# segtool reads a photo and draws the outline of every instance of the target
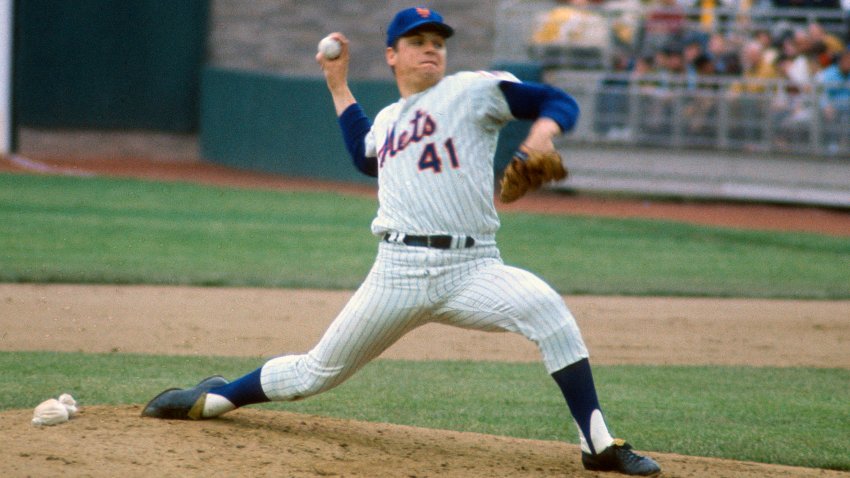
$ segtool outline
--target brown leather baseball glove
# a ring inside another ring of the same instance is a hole
[[[568,173],[562,162],[561,156],[556,151],[546,152],[529,149],[523,145],[515,152],[511,161],[504,171],[500,184],[500,198],[503,203],[510,203],[524,196],[527,192],[535,190],[546,182],[562,180],[567,177]]]

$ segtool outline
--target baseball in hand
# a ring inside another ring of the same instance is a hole
[[[335,38],[328,35],[320,41],[318,45],[318,50],[326,59],[331,60],[335,59],[340,56],[342,44]]]

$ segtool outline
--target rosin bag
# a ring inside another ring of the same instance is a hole
[[[33,414],[32,424],[38,426],[49,426],[61,424],[67,422],[78,410],[76,402],[70,394],[63,394],[57,399],[49,399],[43,402],[36,407]]]

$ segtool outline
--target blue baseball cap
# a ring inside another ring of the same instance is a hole
[[[423,7],[412,7],[398,12],[387,28],[387,46],[392,47],[400,37],[402,37],[416,29],[427,26],[432,29],[445,38],[451,37],[454,33],[454,29],[443,22],[442,16],[437,12],[431,9]]]

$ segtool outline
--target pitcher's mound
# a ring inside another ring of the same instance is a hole
[[[348,477],[455,477],[459,478],[609,476],[617,475],[586,472],[581,467],[578,446],[557,442],[529,440],[336,419],[267,410],[241,409],[219,419],[199,422],[159,420],[139,417],[140,406],[87,406],[67,424],[51,427],[35,427],[30,424],[31,410],[14,410],[0,414],[0,427],[3,431],[3,445],[0,452],[0,476],[94,476],[99,477],[160,476],[205,476]],[[665,477],[831,477],[848,476],[839,472],[650,453],[663,467]]]

